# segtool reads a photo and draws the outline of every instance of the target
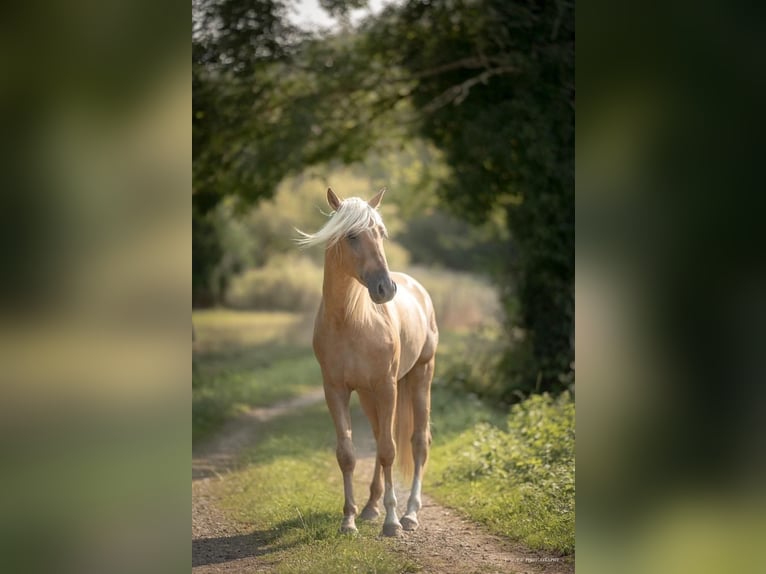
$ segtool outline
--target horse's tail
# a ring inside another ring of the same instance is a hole
[[[414,473],[414,463],[412,447],[412,439],[414,428],[414,415],[413,411],[412,382],[405,377],[398,382],[395,424],[396,456],[400,473],[405,481],[409,481],[412,477]]]

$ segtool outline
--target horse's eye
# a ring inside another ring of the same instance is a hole
[[[351,234],[347,236],[349,240],[353,242],[357,240],[359,236],[356,234]]]

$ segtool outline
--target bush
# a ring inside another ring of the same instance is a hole
[[[574,403],[567,392],[556,399],[547,394],[534,395],[512,407],[505,430],[483,423],[474,428],[474,450],[449,472],[470,480],[485,476],[492,476],[510,480],[515,483],[531,485],[544,491],[556,502],[555,506],[563,510],[574,511],[574,456],[575,452]]]
[[[224,304],[235,309],[268,310],[313,311],[318,307],[321,296],[323,269],[306,256],[293,254],[271,258],[266,266],[250,270],[232,280]]]
[[[487,324],[496,325],[503,316],[496,289],[486,281],[475,275],[469,273],[439,269],[419,267],[414,267],[406,271],[425,286],[431,296],[435,309],[437,322],[441,330],[472,330]]]
[[[440,340],[440,347],[443,352],[440,361],[439,375],[436,380],[440,384],[454,392],[473,394],[485,401],[505,408],[514,401],[505,399],[507,380],[499,366],[508,343],[499,323],[462,334],[445,333]],[[525,397],[517,396],[516,401]]]
[[[485,272],[496,267],[507,255],[507,244],[502,240],[495,224],[490,220],[480,226],[474,225],[438,209],[432,209],[415,215],[407,220],[406,225],[397,239],[411,252],[413,263],[430,265],[438,264],[452,269],[471,272]]]
[[[449,504],[459,508],[475,519],[485,522],[495,531],[518,539],[535,548],[572,552],[574,547],[575,497],[575,406],[570,394],[566,392],[554,398],[548,394],[535,395],[513,406],[504,424],[496,425],[489,420],[475,424],[460,434],[441,438],[435,433],[435,446],[431,462],[437,496]],[[436,410],[435,425],[438,429],[439,414]]]

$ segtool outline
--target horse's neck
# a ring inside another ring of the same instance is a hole
[[[366,321],[369,313],[374,311],[374,307],[367,294],[367,290],[353,277],[345,273],[332,255],[327,254],[325,262],[323,288],[323,306],[326,317],[337,324],[351,324]]]

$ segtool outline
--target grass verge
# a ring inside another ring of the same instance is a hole
[[[433,415],[434,439],[427,479],[431,493],[440,501],[485,524],[493,531],[519,541],[532,548],[568,554],[574,551],[575,494],[574,479],[574,402],[568,394],[555,398],[545,395],[536,395],[512,407],[510,414],[504,416],[481,404],[478,400],[451,390],[435,388]],[[457,402],[460,406],[454,411],[448,406]]]
[[[195,444],[217,430],[228,419],[247,408],[266,405],[297,396],[321,385],[321,374],[309,344],[291,335],[291,330],[300,328],[302,315],[289,313],[246,313],[217,310],[192,314],[197,336],[195,345],[192,385],[192,436]]]
[[[567,394],[555,399],[545,395],[532,397],[505,412],[493,410],[464,388],[481,387],[482,371],[476,368],[464,372],[458,386],[446,383],[455,358],[481,356],[470,344],[471,335],[444,332],[442,337],[432,398],[432,429],[434,440],[425,487],[427,493],[500,534],[514,538],[531,547],[567,554],[574,550],[574,402]],[[279,556],[281,572],[344,572],[348,571],[393,572],[414,571],[415,565],[387,553],[388,541],[376,539],[379,526],[360,524],[361,542],[336,535],[342,507],[342,486],[334,455],[335,439],[332,424],[323,403],[294,416],[269,422],[256,449],[248,452],[245,469],[226,480],[225,503],[238,520],[254,526],[258,543]],[[306,332],[301,315],[286,313],[251,313],[217,311],[193,314],[197,334],[193,388],[193,437],[196,441],[217,429],[224,421],[243,408],[270,404],[302,393],[321,384],[321,376],[308,342],[294,334]]]
[[[321,402],[294,415],[273,420],[264,427],[261,441],[245,454],[242,470],[233,474],[222,485],[221,500],[223,509],[238,521],[255,530],[259,553],[269,555],[269,559],[278,565],[275,571],[281,574],[371,572],[379,574],[417,572],[416,564],[393,551],[393,541],[379,538],[380,523],[370,524],[358,521],[359,535],[352,537],[338,533],[342,512],[342,483],[335,458],[335,435],[326,407]],[[359,421],[362,416],[355,407],[352,415]]]

